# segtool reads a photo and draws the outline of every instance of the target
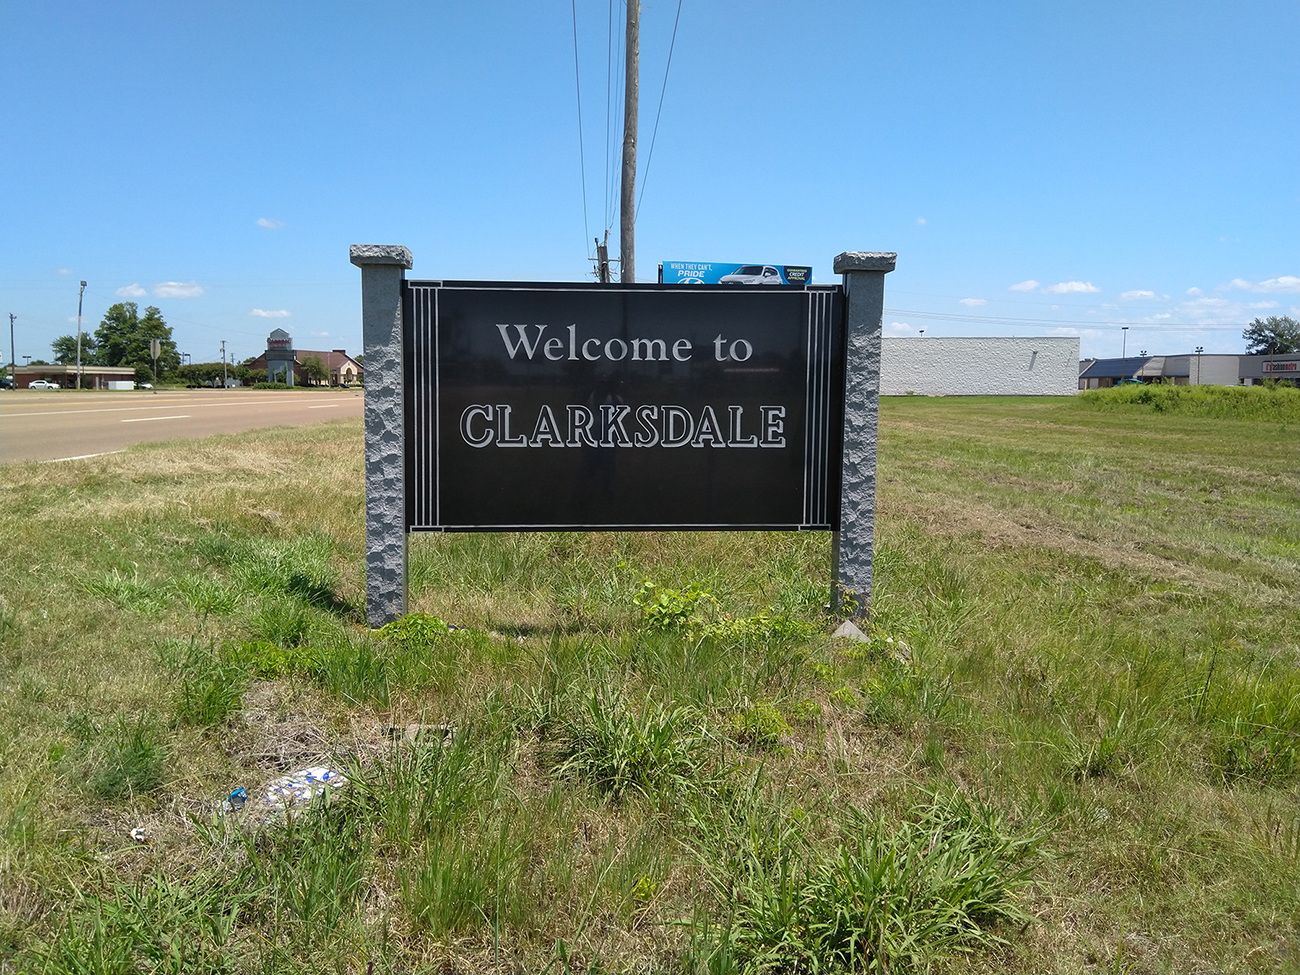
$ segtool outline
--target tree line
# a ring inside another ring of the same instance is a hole
[[[159,376],[173,376],[183,381],[208,385],[220,381],[222,363],[199,363],[183,366],[170,328],[157,307],[147,306],[142,317],[135,302],[121,302],[110,307],[93,334],[84,332],[81,338],[81,363],[89,365],[134,367],[138,381],[156,380]],[[1254,319],[1242,332],[1247,344],[1246,355],[1300,353],[1300,323],[1287,315]],[[52,350],[55,363],[70,364],[77,363],[77,339],[75,335],[63,335],[53,341]],[[308,382],[319,383],[329,381],[329,369],[319,357],[309,356],[300,364]],[[244,382],[266,381],[266,370],[250,370],[246,364],[226,364],[226,375]],[[150,341],[159,339],[158,376],[154,374]]]
[[[249,368],[250,358],[241,364],[214,362],[181,365],[181,357],[169,327],[157,306],[147,306],[142,316],[135,302],[121,302],[110,307],[93,333],[87,331],[82,333],[80,361],[85,365],[135,368],[137,381],[154,381],[164,376],[190,384],[220,385],[223,375],[247,383],[265,382],[267,378],[267,370]],[[51,345],[54,362],[73,365],[78,361],[77,336],[70,334],[56,338]],[[307,356],[300,364],[306,379],[312,383],[329,382],[329,369],[319,356]],[[158,338],[160,345],[156,376],[151,353],[151,341]],[[32,364],[44,364],[38,358]]]

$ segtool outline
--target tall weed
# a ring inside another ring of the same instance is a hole
[[[1127,385],[1120,387],[1086,391],[1079,394],[1078,402],[1081,407],[1094,410],[1138,410],[1222,419],[1232,419],[1292,423],[1300,422],[1300,389],[1284,385],[1240,386],[1221,386]]]
[[[998,925],[1029,922],[1017,895],[1028,884],[1042,834],[1015,832],[996,810],[956,793],[936,796],[912,819],[899,824],[853,811],[850,826],[832,850],[815,848],[797,831],[777,835],[774,848],[743,847],[736,869],[720,870],[706,859],[705,867],[718,907],[712,925],[695,924],[694,962],[697,970],[713,972],[768,971],[812,972],[821,971],[898,973],[925,972],[940,958],[1002,943]]]
[[[592,692],[583,702],[577,715],[571,716],[561,732],[560,757],[554,771],[557,776],[571,776],[590,783],[599,792],[617,800],[630,793],[666,798],[691,792],[708,785],[707,754],[708,743],[692,710],[682,707],[667,707],[648,698],[637,708],[618,693],[601,690]]]

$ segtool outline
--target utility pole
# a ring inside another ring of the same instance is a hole
[[[16,362],[16,352],[14,346],[14,322],[16,317],[14,313],[9,313],[10,324],[11,328],[11,352],[10,375],[11,380],[15,378]]]
[[[77,358],[76,389],[81,390],[82,368],[82,333],[81,329],[82,307],[82,302],[87,282],[83,279],[80,283],[78,306],[77,331]]]
[[[595,242],[597,254],[597,278],[600,283],[606,284],[610,283],[610,272],[607,243],[602,243],[601,238],[595,238]],[[608,232],[606,232],[606,242],[607,240]]]
[[[623,143],[620,218],[620,282],[635,283],[634,253],[635,185],[637,126],[638,122],[639,46],[639,0],[627,0],[625,73],[624,138]]]
[[[227,388],[228,378],[227,374],[225,340],[222,340],[221,345],[223,368],[223,389]]]

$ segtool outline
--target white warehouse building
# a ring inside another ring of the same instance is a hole
[[[880,395],[978,395],[1065,396],[1078,394],[1080,339],[1076,336],[984,338],[950,337],[919,338],[886,336],[881,339]]]

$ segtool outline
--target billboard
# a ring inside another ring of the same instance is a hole
[[[811,266],[794,266],[775,264],[745,264],[706,262],[685,262],[672,261],[661,264],[661,284],[714,284],[807,286],[812,282],[812,270]]]
[[[839,285],[804,289],[462,282],[403,281],[406,380],[407,524],[408,531],[616,529],[838,529],[839,489],[844,384],[843,292]]]

